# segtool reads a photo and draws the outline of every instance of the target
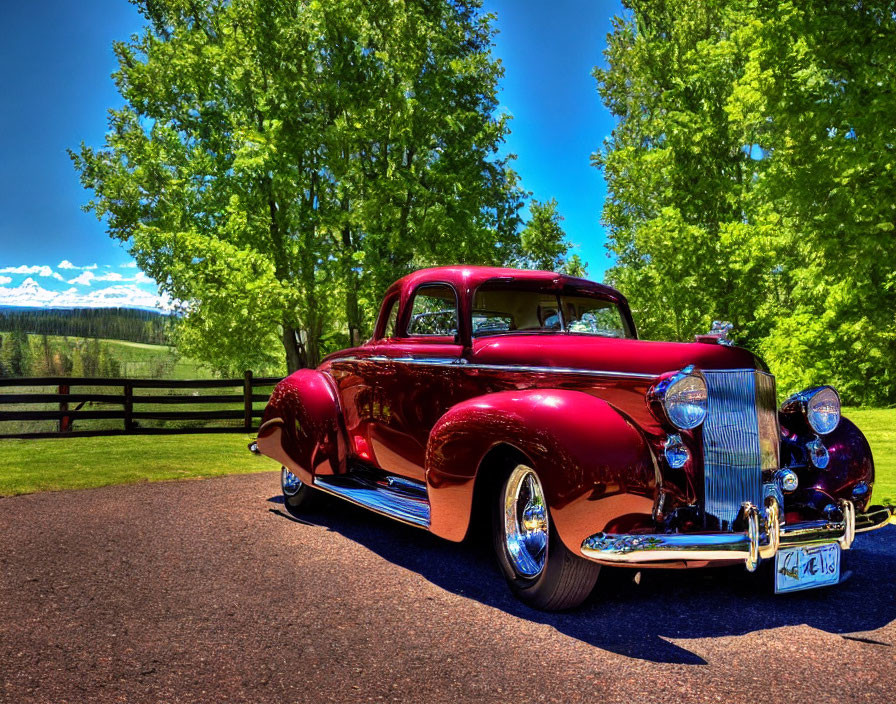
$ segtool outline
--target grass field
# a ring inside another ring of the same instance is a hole
[[[869,442],[875,462],[876,480],[872,498],[873,502],[896,504],[896,409],[868,409],[844,408],[843,413],[863,431]]]
[[[117,361],[123,377],[134,378],[201,379],[214,377],[209,370],[193,360],[178,355],[174,347],[109,339],[99,339],[99,345],[102,352]],[[53,352],[67,351],[71,353],[73,346],[84,346],[88,342],[85,338],[47,336]],[[39,356],[41,335],[28,335],[33,355]]]
[[[268,458],[254,455],[247,450],[248,436],[240,433],[210,435],[138,436],[21,440],[0,440],[0,497],[49,490],[78,489],[115,484],[207,477],[230,474],[276,470],[280,467]]]
[[[23,440],[0,440],[0,496],[47,490],[86,488],[112,484],[202,477],[278,469],[270,459],[255,456],[247,451],[248,436],[241,433],[219,435],[141,436]],[[876,465],[877,477],[873,497],[874,502],[896,504],[896,409],[845,409],[845,414],[863,430],[870,442]]]

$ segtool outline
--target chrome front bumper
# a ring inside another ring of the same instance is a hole
[[[856,533],[878,529],[888,524],[896,524],[896,506],[874,506],[864,513],[857,514],[852,501],[840,500],[843,521],[818,520],[788,525],[780,524],[780,509],[775,498],[769,497],[762,521],[759,508],[747,502],[743,506],[748,528],[742,533],[680,534],[616,534],[598,533],[587,538],[580,548],[585,557],[603,562],[636,564],[669,561],[710,561],[727,562],[743,560],[749,571],[754,571],[761,560],[773,558],[780,548],[839,542],[843,549],[850,549]]]

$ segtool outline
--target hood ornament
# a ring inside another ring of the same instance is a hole
[[[733,342],[729,337],[729,333],[734,327],[732,323],[725,321],[713,321],[711,329],[709,333],[695,336],[695,341],[713,344],[719,344],[727,346],[733,346]]]

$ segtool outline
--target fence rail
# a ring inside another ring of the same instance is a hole
[[[22,438],[146,434],[252,432],[263,412],[253,404],[268,400],[268,394],[255,392],[255,388],[270,386],[280,381],[281,377],[254,377],[250,370],[240,379],[175,380],[72,377],[0,378],[0,438]],[[160,421],[197,421],[242,420],[241,424],[169,427],[141,426],[143,420]],[[57,421],[57,430],[9,432],[5,422]],[[173,405],[229,405],[226,409],[173,410],[164,409],[135,410],[134,406]],[[240,392],[197,395],[190,393],[149,394],[138,392],[144,389],[176,391],[239,388]],[[122,420],[122,427],[75,429],[75,421]],[[73,392],[72,387],[119,387],[123,393]],[[53,405],[59,408],[32,410],[18,407],[38,404]],[[37,391],[3,393],[3,388],[26,387]],[[87,404],[117,405],[121,408],[83,408]],[[55,387],[55,392],[44,391],[45,387]]]

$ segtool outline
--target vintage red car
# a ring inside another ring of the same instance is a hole
[[[456,542],[465,538],[474,516],[490,514],[497,561],[516,596],[542,610],[575,607],[590,594],[602,565],[675,568],[741,563],[752,572],[762,560],[773,562],[776,591],[789,591],[839,582],[841,551],[851,548],[855,534],[895,522],[893,506],[868,506],[875,476],[872,456],[864,435],[841,414],[838,394],[828,386],[805,390],[778,407],[774,378],[752,352],[728,344],[724,327],[689,344],[639,340],[626,299],[611,287],[550,272],[459,266],[421,270],[401,279],[387,290],[372,338],[363,345],[329,355],[317,369],[299,369],[275,387],[258,432],[257,450],[281,463],[282,490],[289,509],[298,511],[322,491]]]

